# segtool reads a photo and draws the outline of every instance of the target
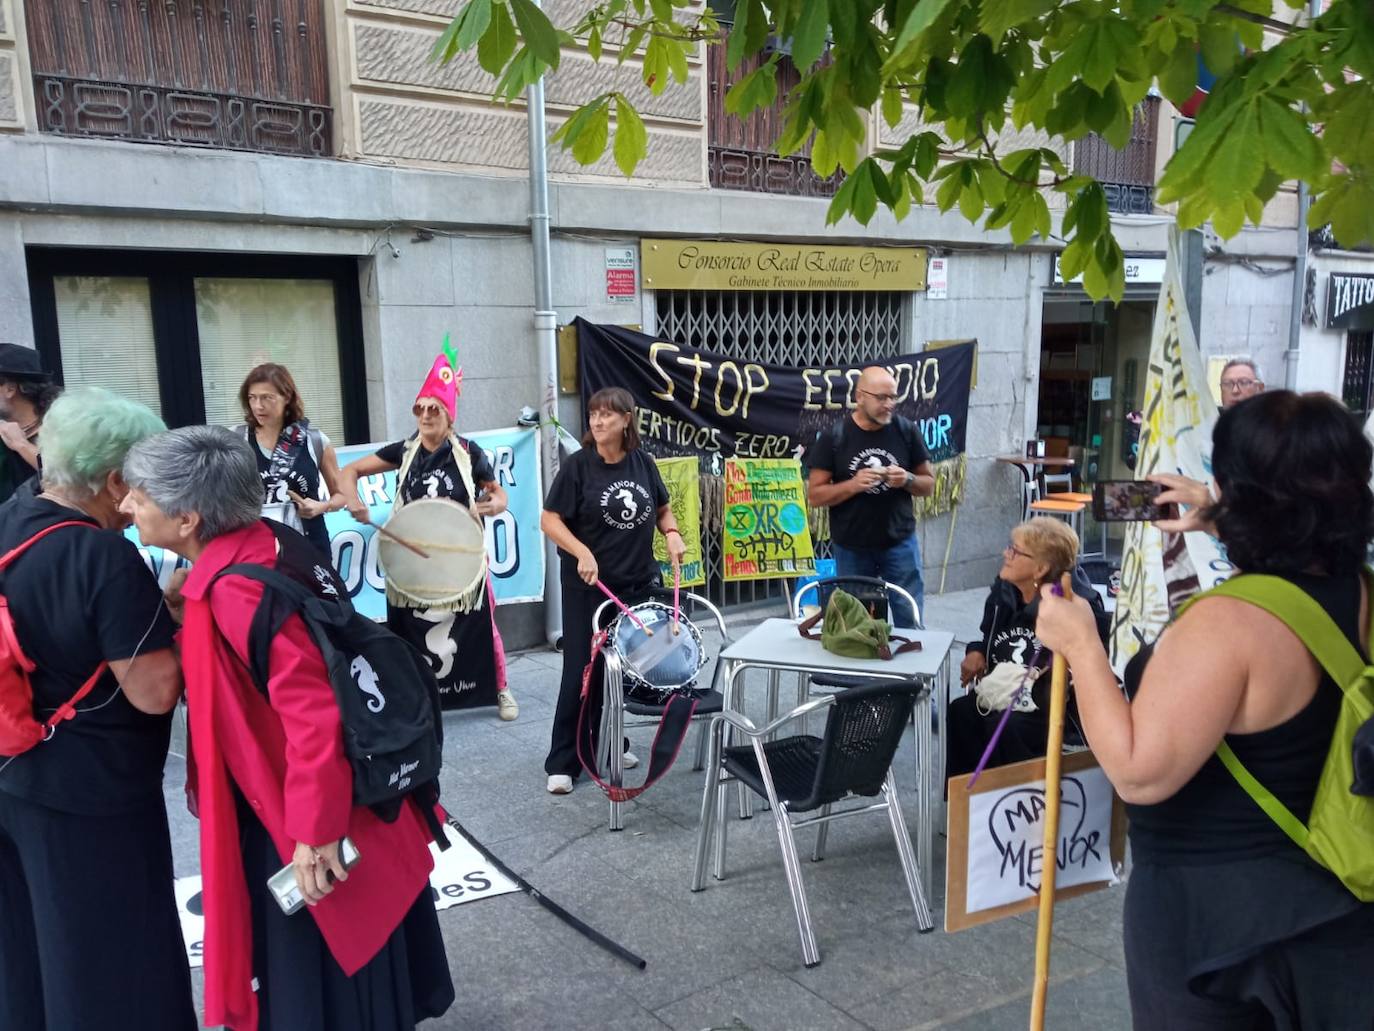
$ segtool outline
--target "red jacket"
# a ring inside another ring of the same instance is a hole
[[[245,1031],[256,1031],[258,1005],[251,989],[252,933],[231,778],[260,819],[286,865],[298,841],[317,846],[351,836],[361,861],[323,902],[290,919],[314,919],[336,961],[350,977],[376,955],[425,887],[433,865],[424,821],[413,805],[406,805],[395,823],[384,824],[368,808],[352,806],[351,771],[344,753],[340,718],[321,654],[300,617],[292,616],[271,643],[269,702],[254,685],[245,663],[249,628],[264,585],[240,576],[224,577],[206,596],[215,573],[236,562],[273,563],[276,551],[274,534],[261,522],[214,539],[201,554],[184,586],[185,622],[180,639],[191,731],[188,788],[192,810],[200,817],[205,933],[205,1023]]]

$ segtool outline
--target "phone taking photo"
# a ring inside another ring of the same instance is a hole
[[[305,900],[296,881],[294,866],[289,863],[267,879],[267,887],[285,915],[292,915],[301,909]],[[351,838],[345,837],[341,840],[339,851],[340,861],[346,871],[352,869],[361,857]],[[334,880],[332,871],[329,875],[330,880]]]
[[[1163,487],[1160,483],[1143,480],[1109,480],[1097,482],[1093,488],[1093,516],[1099,522],[1152,521],[1168,517],[1165,511],[1156,500]]]

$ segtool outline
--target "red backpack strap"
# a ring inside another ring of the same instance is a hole
[[[22,542],[0,557],[0,570],[3,570],[35,543],[57,530],[69,526],[81,526],[91,529],[99,529],[91,523],[78,520],[66,520],[47,527],[41,531]]]
[[[99,680],[109,667],[109,662],[102,661],[93,673],[69,700],[61,706],[43,723],[45,740],[51,737],[57,725],[73,717],[77,711],[76,706],[92,691]]]
[[[78,703],[90,693],[108,668],[108,663],[102,661],[92,674],[69,700],[56,710],[50,718],[43,723],[45,739],[51,736],[56,725],[73,717]],[[71,526],[78,526],[94,529],[99,529],[91,523],[79,520],[65,520],[48,527],[30,537],[0,557],[0,571],[6,568],[33,545],[56,530]],[[15,649],[15,654],[21,658],[27,672],[31,672],[34,666],[27,658],[13,633],[12,621],[6,619],[5,631]]]

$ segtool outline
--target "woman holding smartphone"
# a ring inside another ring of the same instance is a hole
[[[340,713],[321,652],[299,616],[291,614],[271,641],[265,685],[250,674],[250,632],[265,590],[262,582],[224,571],[240,562],[268,566],[325,596],[345,590],[327,561],[295,531],[260,518],[261,481],[251,449],[229,429],[199,426],[158,434],[130,450],[123,473],[130,489],[120,508],[132,517],[144,544],[168,549],[195,563],[174,605],[185,622],[180,639],[190,721],[188,800],[200,820],[205,916],[205,1024],[287,1031],[305,1028],[401,1031],[446,1011],[455,997],[427,878],[432,865],[426,821],[413,797],[406,797],[394,822],[385,823],[367,807],[355,805]],[[310,914],[284,915],[267,883],[286,862]],[[361,858],[347,870],[345,837],[355,844]]]

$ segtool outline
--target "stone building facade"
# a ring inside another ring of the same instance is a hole
[[[525,110],[492,102],[493,80],[468,56],[438,68],[428,52],[462,0],[306,0],[299,22],[274,23],[253,1],[84,4],[71,0],[0,0],[0,338],[38,346],[59,361],[68,382],[95,375],[93,334],[128,352],[118,376],[136,365],[171,421],[212,417],[229,387],[206,348],[249,347],[251,330],[235,303],[275,322],[333,308],[337,323],[316,347],[339,349],[318,375],[338,378],[338,433],[351,442],[392,439],[410,429],[413,394],[446,331],[459,342],[466,373],[459,423],[472,430],[511,425],[522,406],[540,404],[534,332]],[[1156,279],[1142,278],[1121,310],[1091,304],[1076,286],[1056,281],[1054,239],[1022,247],[926,205],[899,223],[883,212],[869,225],[825,225],[827,187],[799,160],[770,156],[766,137],[739,133],[720,115],[727,74],[705,53],[691,63],[691,81],[654,97],[640,83],[638,69],[570,48],[546,85],[549,132],[578,104],[607,89],[621,89],[639,105],[649,133],[649,155],[628,181],[608,158],[585,169],[554,147],[549,151],[554,305],[561,325],[577,317],[657,331],[661,297],[637,276],[630,304],[607,297],[605,251],[657,237],[926,247],[949,262],[945,297],[913,291],[896,300],[901,351],[921,350],[928,341],[977,338],[980,352],[969,426],[967,495],[953,528],[948,514],[922,524],[928,583],[954,590],[989,583],[1021,506],[1020,475],[994,459],[1061,425],[1039,410],[1045,375],[1076,399],[1092,378],[1111,377],[1116,394],[1071,430],[1107,453],[1131,400],[1123,391],[1122,363],[1147,347]],[[1281,197],[1270,225],[1210,249],[1203,280],[1202,343],[1206,354],[1256,353],[1281,378],[1296,234]],[[1170,217],[1152,204],[1152,176],[1172,148],[1174,114],[1165,101],[1157,105],[1142,181],[1122,184],[1116,228],[1127,255],[1162,258]],[[76,9],[92,10],[132,47],[122,58],[101,57],[83,71],[55,42],[83,31]],[[1328,341],[1303,346],[1307,383],[1336,391],[1341,360]],[[204,28],[209,51],[192,46],[134,69],[139,44]],[[207,327],[207,285],[217,285],[239,328]],[[539,638],[537,606],[508,615],[518,645]],[[569,24],[585,5],[551,0],[545,6],[557,24]],[[201,355],[196,375],[178,366],[183,338]],[[1046,362],[1046,347],[1069,349],[1068,368]],[[564,396],[564,422],[580,422],[575,396]],[[895,138],[875,116],[873,145]],[[331,284],[323,294],[290,292],[310,282]]]

